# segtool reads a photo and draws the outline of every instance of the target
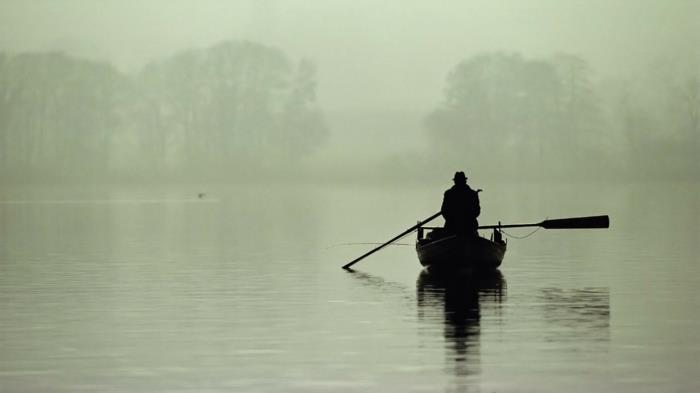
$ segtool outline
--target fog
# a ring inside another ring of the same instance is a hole
[[[5,181],[66,181],[72,179],[161,181],[283,179],[318,181],[364,181],[448,179],[454,170],[463,169],[476,178],[525,179],[700,179],[700,3],[696,1],[438,1],[163,1],[136,2],[71,0],[2,1],[0,7],[0,174]]]

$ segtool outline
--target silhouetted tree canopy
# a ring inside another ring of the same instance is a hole
[[[585,60],[574,55],[560,54],[544,59],[526,59],[517,54],[494,53],[475,56],[462,61],[448,73],[443,102],[426,118],[426,126],[432,143],[431,152],[447,165],[475,168],[503,175],[561,177],[573,178],[604,173],[630,174],[649,166],[649,157],[656,156],[665,163],[661,167],[676,173],[696,175],[700,167],[696,158],[699,149],[698,134],[699,89],[697,79],[689,78],[665,82],[666,88],[649,93],[650,86],[641,86],[647,93],[615,92],[615,86],[594,84],[591,68]],[[616,97],[615,102],[603,102],[602,96],[610,97],[611,90]],[[669,135],[669,127],[676,130]],[[654,170],[659,177],[662,171]]]
[[[21,171],[69,174],[84,173],[174,173],[187,172],[228,174],[275,166],[293,164],[320,146],[327,133],[320,110],[316,107],[314,66],[305,59],[294,65],[280,50],[249,42],[225,42],[207,49],[188,50],[150,64],[135,75],[122,74],[107,64],[83,60],[59,53],[0,54],[0,136],[3,170],[6,174]]]
[[[25,171],[30,173],[40,172],[47,169],[83,174],[106,169],[109,163],[111,139],[119,126],[118,108],[119,94],[127,79],[109,65],[83,60],[75,59],[60,53],[1,55],[0,60],[0,146],[2,150],[2,172]]]

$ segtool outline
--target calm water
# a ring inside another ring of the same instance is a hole
[[[511,239],[501,273],[482,279],[441,280],[422,274],[410,238],[357,264],[355,273],[344,272],[340,266],[374,246],[343,243],[381,242],[437,211],[444,185],[419,188],[340,188],[248,187],[139,190],[67,188],[44,189],[6,188],[0,191],[0,392],[171,392],[324,392],[411,391],[528,392],[537,391],[700,392],[700,295],[700,205],[700,187],[696,184],[582,185],[483,184],[481,224],[538,221],[542,219],[609,213],[612,227],[607,230],[542,230],[525,239]],[[510,233],[522,237],[528,229]]]

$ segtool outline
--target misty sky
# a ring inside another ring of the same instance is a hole
[[[121,0],[0,0],[0,50],[27,51],[57,49],[82,56],[109,60],[125,71],[135,70],[150,60],[163,57],[186,47],[205,47],[226,39],[249,39],[278,47],[294,59],[307,56],[318,65],[318,99],[332,121],[338,112],[408,111],[415,114],[406,132],[417,145],[421,118],[440,102],[445,74],[460,60],[482,51],[517,51],[528,57],[546,56],[559,51],[577,54],[589,60],[599,76],[642,73],[655,60],[683,56],[700,59],[700,1],[588,0],[584,1],[532,0],[525,1],[459,0],[425,1],[393,0],[252,0],[248,1],[184,0],[125,1]],[[384,138],[386,143],[396,137],[395,133]],[[379,122],[374,125],[379,134],[382,128]],[[331,124],[337,133],[339,126]]]

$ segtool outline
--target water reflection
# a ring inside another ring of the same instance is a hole
[[[542,308],[545,321],[549,324],[558,327],[555,329],[548,329],[549,334],[548,341],[605,342],[609,341],[610,317],[610,300],[609,289],[604,287],[589,287],[580,289],[544,288],[540,290],[539,299]]]
[[[495,311],[498,316],[501,311],[501,304],[505,298],[506,288],[506,282],[501,272],[496,271],[487,275],[476,276],[466,275],[436,275],[422,270],[417,281],[417,295],[418,315],[420,320],[429,321],[441,321],[443,325],[443,333],[448,351],[446,355],[449,366],[449,371],[459,378],[480,374],[480,350],[481,316],[486,310]]]
[[[406,291],[409,290],[405,285],[395,282],[388,281],[383,278],[369,274],[365,272],[359,271],[352,269],[346,269],[347,272],[351,273],[351,276],[358,279],[362,284],[380,291],[386,293],[397,295],[399,294],[406,295]]]

